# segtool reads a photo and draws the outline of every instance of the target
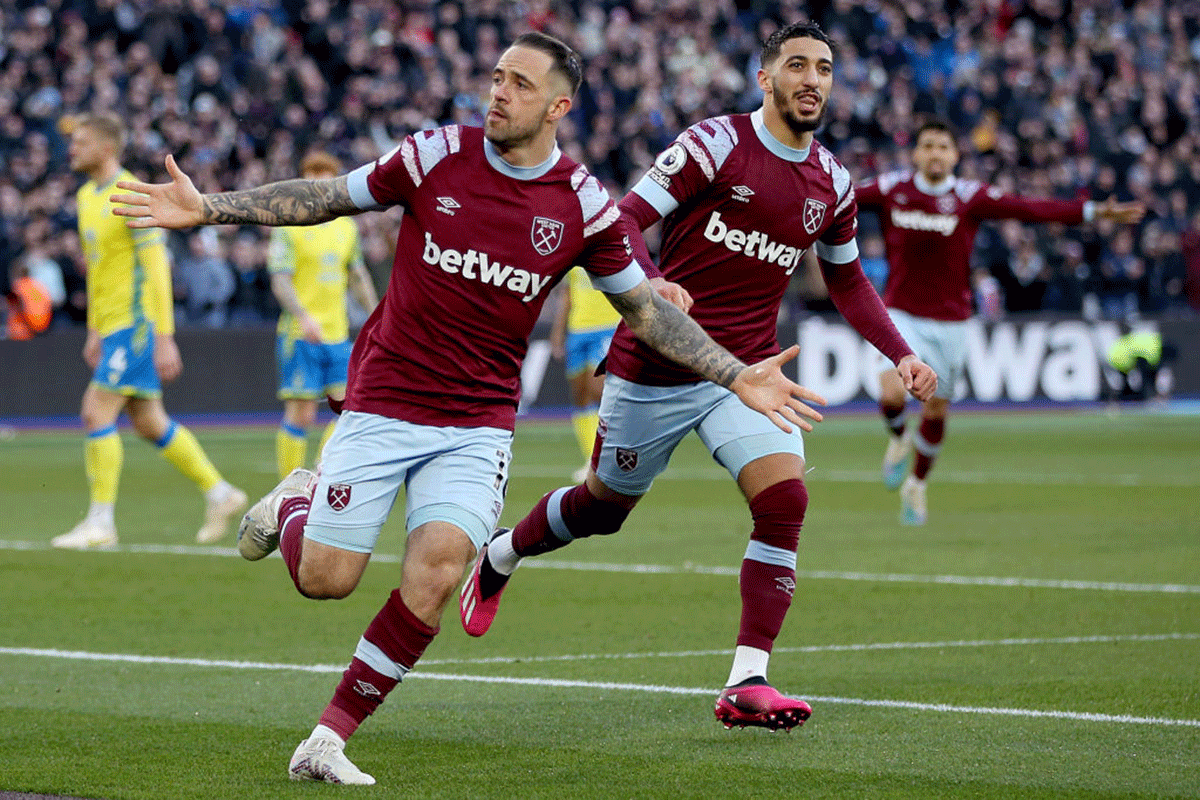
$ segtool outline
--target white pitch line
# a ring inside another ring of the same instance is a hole
[[[1200,728],[1200,719],[1187,719],[1104,714],[1072,711],[964,706],[936,703],[827,696],[812,696],[807,698],[811,702],[946,713],[1061,719],[1074,721]],[[164,657],[27,648],[0,648],[0,655],[43,657],[75,660],[234,669],[288,671],[311,673],[342,673],[345,665],[312,665]],[[539,678],[412,672],[405,677],[456,682],[590,689],[711,697],[718,691],[710,687],[686,687],[650,684]]]
[[[1104,475],[1077,473],[988,472],[972,471],[938,470],[937,482],[961,485],[1061,486],[1133,487],[1156,487],[1181,488],[1200,487],[1200,473],[1166,473],[1149,475],[1136,473],[1116,473]],[[825,481],[839,483],[857,483],[880,484],[879,471],[828,469],[817,465],[806,472],[806,480]],[[654,480],[659,481],[685,480],[713,481],[729,481],[729,472],[713,467],[673,467]],[[568,470],[538,466],[521,467],[518,462],[510,472],[511,477],[561,480]]]
[[[916,649],[976,648],[989,647],[1084,644],[1134,642],[1188,641],[1200,639],[1200,633],[1166,633],[1168,634],[1079,636],[1050,638],[1016,638],[993,640],[960,640],[948,641],[867,643],[838,645],[817,645],[793,647],[775,647],[773,653],[820,653],[890,651]],[[502,656],[468,659],[424,659],[421,666],[473,665],[614,660],[627,660],[649,658],[675,658],[721,656],[729,657],[734,652],[730,649],[639,653],[559,655],[555,656],[509,657]]]
[[[890,583],[903,583],[1080,590],[1139,593],[1185,594],[1200,594],[1200,585],[1135,583],[982,576],[933,575],[816,570],[796,572],[797,579]],[[691,574],[736,577],[741,573],[736,567],[687,564],[677,565],[628,564],[568,561],[538,558],[524,560],[525,568],[589,572],[667,575]],[[234,548],[187,545],[131,544],[86,551],[92,553],[124,553],[234,557],[239,554]],[[0,540],[0,550],[42,551],[51,550],[48,542]],[[400,563],[400,557],[388,554],[374,554],[371,561],[387,564]]]

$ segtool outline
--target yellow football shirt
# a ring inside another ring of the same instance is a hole
[[[357,226],[351,218],[341,217],[318,225],[275,228],[272,232],[269,265],[271,273],[290,273],[300,305],[319,323],[324,343],[340,342],[348,338],[348,323],[346,311],[346,298],[349,267],[362,261]],[[299,322],[285,310],[279,317],[278,333],[295,339],[302,338]]]
[[[570,307],[567,322],[567,330],[574,333],[585,332],[615,328],[621,318],[603,293],[593,288],[586,272],[582,267],[574,267],[568,272],[567,285],[570,301]]]
[[[174,324],[170,269],[164,233],[161,229],[130,229],[125,219],[112,214],[113,203],[109,200],[117,180],[137,180],[129,171],[122,169],[112,181],[102,186],[90,180],[77,191],[78,227],[87,267],[88,327],[103,336],[128,327],[141,327],[152,321],[158,334],[174,334]]]

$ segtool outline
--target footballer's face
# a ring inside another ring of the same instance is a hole
[[[957,163],[959,155],[954,138],[947,130],[927,129],[919,134],[912,156],[914,165],[919,173],[927,180],[934,183],[940,182],[952,173]]]
[[[485,136],[503,152],[530,144],[548,127],[553,131],[553,126],[570,108],[570,98],[563,88],[564,80],[552,72],[553,61],[549,54],[533,48],[513,46],[502,54],[493,72],[491,97],[484,123]]]
[[[783,43],[780,53],[773,64],[767,65],[759,72],[760,87],[770,96],[771,102],[779,117],[794,134],[802,137],[817,129],[821,124],[833,83],[833,70],[832,51],[825,42],[809,37],[795,37]]]
[[[68,151],[71,170],[90,174],[100,169],[113,154],[114,146],[108,139],[87,125],[78,125],[72,133]]]

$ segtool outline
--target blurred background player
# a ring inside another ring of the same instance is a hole
[[[315,424],[318,406],[325,395],[340,403],[344,398],[351,346],[346,305],[347,288],[368,315],[377,306],[378,296],[364,264],[356,222],[349,217],[340,217],[318,225],[274,228],[271,235],[269,265],[271,288],[281,308],[276,346],[279,369],[279,398],[284,402],[284,415],[277,437],[277,464],[280,478],[306,463],[308,430]],[[332,179],[342,173],[340,161],[331,155],[315,151],[302,159],[301,174],[304,179]],[[317,459],[335,424],[329,422],[319,443]]]
[[[585,462],[572,476],[576,482],[582,482],[586,477],[592,453],[604,377],[595,373],[606,353],[621,317],[603,293],[593,288],[585,270],[577,266],[568,273],[562,299],[553,322],[550,337],[553,355],[564,360],[570,398],[573,406],[572,421],[575,435]]]
[[[1104,387],[1110,401],[1143,401],[1149,399],[1165,399],[1169,396],[1173,382],[1170,365],[1179,352],[1173,343],[1165,341],[1161,333],[1153,327],[1141,326],[1135,323],[1124,323],[1122,335],[1111,344],[1106,352],[1105,377]]]
[[[95,373],[83,396],[81,414],[86,435],[85,462],[91,501],[87,517],[67,533],[51,540],[54,547],[79,548],[110,546],[117,544],[114,510],[123,459],[123,446],[115,423],[124,410],[138,434],[158,447],[160,454],[199,487],[206,499],[205,519],[195,538],[202,544],[218,540],[225,532],[228,520],[246,505],[247,496],[222,478],[190,431],[167,416],[161,397],[160,379],[168,382],[180,374],[183,365],[174,338],[170,268],[162,230],[131,230],[113,212],[109,197],[117,180],[134,178],[119,162],[126,134],[119,118],[107,115],[86,115],[75,121],[69,145],[71,168],[89,177],[77,194],[79,231],[87,266],[87,336],[82,356]]]
[[[971,253],[981,221],[993,219],[1014,219],[1024,222],[1053,222],[1074,225],[1102,218],[1120,223],[1136,223],[1145,212],[1142,203],[1042,200],[1010,195],[979,181],[959,179],[953,174],[960,155],[950,125],[940,120],[930,120],[917,129],[912,155],[913,171],[893,171],[861,183],[856,189],[859,209],[878,212],[889,268],[883,299],[898,330],[919,356],[937,371],[938,387],[935,396],[923,402],[920,427],[911,437],[906,430],[906,392],[894,368],[882,370],[880,406],[890,436],[882,467],[883,479],[888,488],[901,490],[901,523],[920,526],[927,521],[926,479],[944,440],[947,413],[965,367],[966,321],[972,314]]]

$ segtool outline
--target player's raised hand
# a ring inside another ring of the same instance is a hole
[[[934,370],[914,355],[909,355],[902,359],[896,368],[905,387],[914,397],[923,402],[932,397],[937,387],[937,376]]]
[[[786,377],[781,370],[782,365],[795,358],[800,349],[798,345],[794,345],[785,351],[744,368],[729,387],[747,406],[765,415],[778,427],[789,434],[793,431],[787,422],[794,423],[807,432],[814,428],[809,420],[820,422],[824,416],[803,401],[820,405],[827,403],[824,398]]]
[[[165,164],[171,182],[163,184],[150,184],[137,181],[118,181],[115,186],[130,193],[110,195],[111,202],[119,204],[112,209],[115,215],[128,217],[127,226],[133,228],[188,228],[204,223],[202,196],[191,180],[177,165],[172,155],[167,155]]]
[[[662,297],[687,314],[694,302],[689,293],[680,285],[661,277],[649,278],[650,287]]]
[[[1096,218],[1109,220],[1121,224],[1133,224],[1139,222],[1144,216],[1146,209],[1144,204],[1138,201],[1123,203],[1118,202],[1110,195],[1106,200],[1096,205]]]

